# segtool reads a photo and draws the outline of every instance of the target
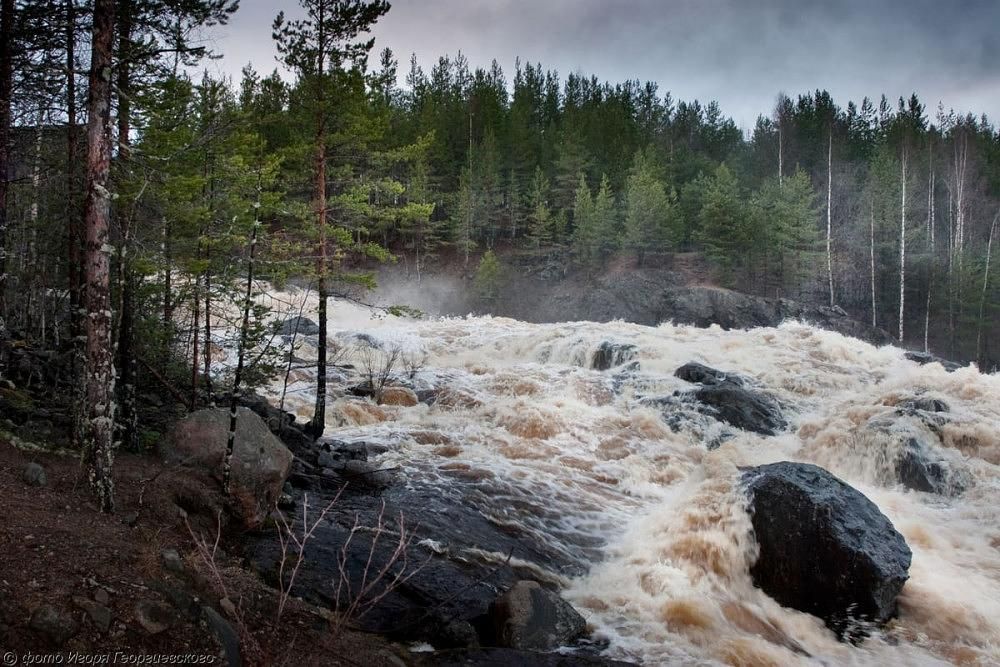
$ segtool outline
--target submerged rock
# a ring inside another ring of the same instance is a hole
[[[634,360],[638,353],[638,348],[633,344],[608,341],[603,341],[598,346],[592,355],[590,365],[592,369],[601,371],[613,368]]]
[[[537,581],[518,581],[491,605],[489,614],[497,645],[509,648],[545,651],[556,649],[583,635],[586,630],[586,621],[572,606],[555,593],[543,588]]]
[[[877,416],[869,421],[868,428],[880,435],[875,441],[885,443],[890,464],[890,474],[899,483],[912,490],[946,496],[956,496],[965,491],[972,483],[972,477],[961,460],[961,456],[944,448],[941,439],[941,427],[949,420],[945,414],[947,405],[937,399],[921,399],[918,404],[933,408],[945,407],[945,410],[930,411],[909,407],[900,407],[890,413]],[[916,399],[906,403],[918,403]]]
[[[248,526],[258,525],[273,508],[281,494],[283,485],[291,470],[293,455],[255,413],[246,408],[239,408],[233,455],[231,486],[241,517]],[[227,408],[198,410],[176,423],[160,444],[160,453],[168,461],[201,468],[221,479],[231,414]]]
[[[963,368],[961,364],[941,358],[926,352],[911,351],[907,351],[904,355],[907,360],[913,361],[921,365],[933,363],[938,363],[942,365],[946,371],[951,372]]]
[[[782,462],[745,469],[742,478],[747,490],[754,533],[761,551],[750,572],[756,585],[781,604],[819,617],[843,639],[857,640],[867,635],[870,627],[882,625],[896,614],[898,596],[907,578],[912,554],[902,535],[868,498],[822,468],[809,464]]]

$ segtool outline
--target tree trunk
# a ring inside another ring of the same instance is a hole
[[[230,403],[230,421],[223,467],[223,483],[227,493],[230,489],[231,469],[231,462],[235,444],[235,436],[237,425],[239,391],[242,380],[249,329],[249,321],[252,299],[252,295],[255,265],[255,254],[260,223],[259,217],[261,189],[261,175],[258,170],[257,200],[255,207],[255,218],[249,246],[247,276],[238,349],[238,355]]]
[[[317,287],[319,299],[318,316],[318,345],[316,391],[314,414],[310,426],[311,432],[318,438],[325,429],[325,419],[327,376],[327,353],[328,299],[326,245],[326,202],[325,137],[322,131],[317,135],[316,174],[316,191],[317,223],[319,227],[319,241],[317,267]]]
[[[86,302],[87,316],[85,320],[87,361],[86,385],[87,389],[86,405],[90,426],[85,459],[91,483],[95,489],[102,512],[111,512],[114,508],[113,460],[114,388],[115,383],[113,357],[110,285],[110,194],[107,190],[111,156],[110,135],[110,98],[115,7],[115,0],[95,0],[93,14],[92,47],[88,94],[88,127],[87,184],[85,206],[86,246],[85,250]]]
[[[981,370],[985,369],[985,361],[982,343],[982,335],[985,317],[985,311],[989,281],[989,276],[991,257],[992,243],[1000,214],[999,212],[993,219],[988,237],[987,249],[982,290],[980,300],[976,347],[977,353],[977,361]]]
[[[901,343],[904,338],[905,292],[906,248],[906,212],[907,176],[906,172],[907,168],[907,156],[905,147],[902,155],[901,172],[901,216],[900,239],[900,268],[899,291],[899,330],[898,338]]]
[[[13,78],[12,61],[12,46],[14,11],[14,0],[3,0],[0,4],[0,339],[5,335],[6,328],[7,302],[6,298],[7,278],[8,212],[8,196],[10,163],[10,133]]]
[[[118,385],[118,433],[124,448],[129,451],[139,451],[138,418],[136,402],[135,318],[133,312],[136,307],[134,293],[136,282],[130,266],[130,247],[134,210],[126,211],[124,206],[119,208],[120,241],[119,246],[117,280],[120,297],[120,308],[117,337]],[[118,160],[122,169],[128,169],[131,152],[130,147],[130,134],[131,48],[132,20],[130,4],[126,2],[120,7],[118,32],[119,46],[116,88],[118,93],[117,139],[118,143]]]
[[[214,405],[214,399],[213,388],[210,375],[212,360],[211,337],[212,330],[211,317],[211,273],[206,269],[204,280],[205,293],[204,300],[205,309],[204,342],[204,372],[206,387],[208,394],[210,405]]]
[[[875,226],[874,203],[874,195],[871,202],[870,221],[870,275],[871,297],[871,318],[872,328],[877,326],[876,276],[875,249]]]
[[[826,245],[827,265],[830,307],[834,306],[835,302],[832,263],[832,128],[829,135],[828,152],[828,181],[826,214],[827,212]]]

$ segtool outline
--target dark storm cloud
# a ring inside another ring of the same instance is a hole
[[[779,90],[793,95],[819,88],[829,89],[840,103],[885,94],[891,99],[917,92],[932,112],[940,100],[947,107],[997,116],[1000,111],[1000,36],[1000,0],[394,0],[392,9],[376,28],[376,50],[388,45],[398,56],[402,75],[413,52],[427,71],[439,55],[463,52],[474,66],[486,66],[496,57],[510,77],[515,56],[565,73],[580,72],[615,81],[630,78],[656,81],[676,99],[718,100],[724,111],[749,128],[759,113],[768,113]],[[251,60],[259,70],[270,70],[275,64],[269,29],[275,13],[283,7],[290,16],[298,13],[297,3],[244,0],[241,11],[216,39],[226,58],[214,66],[236,75],[242,65]]]

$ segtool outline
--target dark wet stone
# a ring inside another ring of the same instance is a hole
[[[880,626],[897,614],[897,597],[907,579],[912,554],[903,537],[873,503],[862,494],[822,468],[803,463],[781,462],[743,470],[742,478],[748,492],[752,522],[760,553],[751,570],[754,583],[781,604],[819,617],[843,639],[858,640],[869,634],[871,626]]]
[[[566,645],[586,632],[586,621],[572,606],[557,594],[544,588],[535,581],[519,581],[501,596],[491,605],[489,613],[492,627],[497,644],[509,648],[545,651],[553,650]]]
[[[595,370],[606,370],[633,361],[638,353],[638,348],[632,344],[609,341],[602,341],[594,352],[590,362],[590,367]]]

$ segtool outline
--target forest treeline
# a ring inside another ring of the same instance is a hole
[[[498,63],[475,68],[461,54],[422,64],[413,56],[404,67],[388,47],[368,62],[374,44],[367,31],[390,7],[382,0],[302,0],[294,16],[277,15],[272,25],[280,69],[267,73],[246,67],[237,81],[207,74],[205,36],[238,10],[235,0],[3,0],[0,77],[0,218],[0,329],[5,339],[28,339],[71,349],[81,417],[77,435],[108,508],[113,490],[101,471],[117,444],[139,447],[134,402],[136,379],[149,374],[179,390],[192,408],[221,394],[208,373],[223,330],[236,337],[240,361],[224,387],[232,397],[267,374],[263,358],[248,353],[272,334],[254,297],[254,278],[302,278],[320,295],[316,432],[324,428],[327,297],[372,283],[372,267],[381,262],[402,261],[418,281],[423,272],[456,262],[470,278],[478,269],[493,299],[504,253],[533,253],[573,264],[582,280],[599,274],[613,258],[669,269],[672,253],[698,251],[709,257],[721,284],[754,293],[827,303],[890,331],[908,345],[996,365],[1000,288],[990,264],[1000,205],[1000,135],[987,118],[926,105],[915,96],[838,105],[825,90],[778,98],[745,133],[714,103],[679,101],[650,81],[607,82],[519,61],[506,73]]]

